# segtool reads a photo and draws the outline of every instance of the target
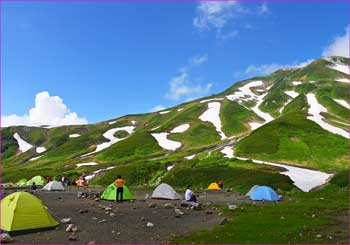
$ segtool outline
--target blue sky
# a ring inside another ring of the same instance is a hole
[[[107,2],[103,3],[79,2],[36,2],[2,2],[2,56],[2,114],[9,124],[46,124],[93,123],[129,114],[148,112],[157,106],[159,108],[172,106],[191,99],[223,91],[237,81],[256,75],[268,73],[280,67],[295,65],[330,54],[341,54],[344,49],[338,41],[347,36],[349,2],[328,3],[226,2],[173,2],[169,3],[153,2],[146,3],[136,2]]]

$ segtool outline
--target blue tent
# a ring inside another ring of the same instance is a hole
[[[279,199],[279,197],[275,191],[271,188],[267,186],[259,186],[251,193],[250,197],[252,200],[263,201],[261,200],[268,201],[278,201]]]

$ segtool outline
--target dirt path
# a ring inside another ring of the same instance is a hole
[[[221,222],[224,217],[219,215],[217,210],[206,206],[210,204],[239,204],[243,202],[250,202],[243,196],[229,192],[202,192],[199,197],[200,202],[205,204],[203,210],[196,210],[180,207],[180,201],[158,200],[154,200],[150,199],[144,200],[144,194],[150,191],[141,190],[133,191],[137,200],[134,202],[126,202],[122,204],[117,204],[113,202],[103,201],[95,201],[94,198],[77,198],[77,189],[63,192],[39,192],[34,194],[40,198],[57,220],[64,218],[72,218],[72,222],[78,226],[79,230],[75,235],[78,240],[69,242],[68,237],[72,234],[65,231],[66,225],[61,223],[55,230],[28,234],[12,237],[15,239],[14,243],[85,243],[93,241],[96,243],[166,243],[173,235],[187,235],[193,232],[205,229],[210,229]],[[165,207],[164,204],[171,204],[182,210],[186,214],[178,218],[175,217],[174,207],[170,208]],[[148,222],[154,223],[153,227],[146,227]],[[100,206],[111,208],[111,210],[107,211]],[[112,217],[107,212],[113,212],[116,216]],[[152,203],[154,207],[149,207]],[[80,213],[81,210],[86,213]]]

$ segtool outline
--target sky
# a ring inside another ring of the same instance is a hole
[[[234,1],[224,2],[51,2],[1,2],[1,46],[2,126],[19,125],[61,125],[94,123],[130,114],[145,113],[164,109],[197,98],[221,92],[236,82],[258,75],[264,75],[284,67],[302,65],[324,56],[336,55],[349,56],[349,2],[343,2],[240,2]]]

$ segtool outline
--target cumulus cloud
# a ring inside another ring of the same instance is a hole
[[[198,3],[196,10],[196,15],[193,20],[193,26],[201,31],[208,30],[221,30],[228,22],[231,19],[235,16],[235,12],[241,9],[239,3],[235,1],[203,1]]]
[[[154,107],[149,110],[149,112],[154,112],[161,111],[165,109],[167,109],[162,105],[158,105]]]
[[[206,84],[206,85],[194,84],[190,81],[188,77],[188,73],[186,69],[181,69],[179,75],[172,78],[169,82],[170,86],[169,90],[166,95],[167,98],[173,100],[179,100],[184,97],[190,97],[201,96],[209,93],[210,89],[211,89],[212,85],[211,83]]]
[[[342,36],[340,36],[336,37],[333,41],[328,47],[324,48],[322,55],[325,56],[340,56],[349,57],[349,27],[348,25],[345,29],[345,34]]]
[[[293,68],[300,68],[305,66],[309,64],[313,61],[313,59],[309,59],[309,60],[301,62],[295,62],[292,64],[279,64],[275,63],[269,64],[255,65],[253,64],[247,67],[243,74],[236,74],[239,75],[248,75],[253,76],[268,75],[280,69]]]
[[[22,116],[14,115],[6,115],[2,117],[2,127],[12,126],[16,126],[20,125],[25,126],[36,126],[47,125],[51,126],[72,125],[80,125],[89,123],[85,118],[80,118],[75,112],[71,112],[68,107],[64,104],[62,99],[58,96],[51,96],[47,91],[43,91],[36,94],[35,101],[35,106],[29,110],[29,113]]]
[[[208,56],[206,55],[202,55],[200,56],[195,56],[190,59],[189,63],[192,65],[200,65],[208,61]]]

